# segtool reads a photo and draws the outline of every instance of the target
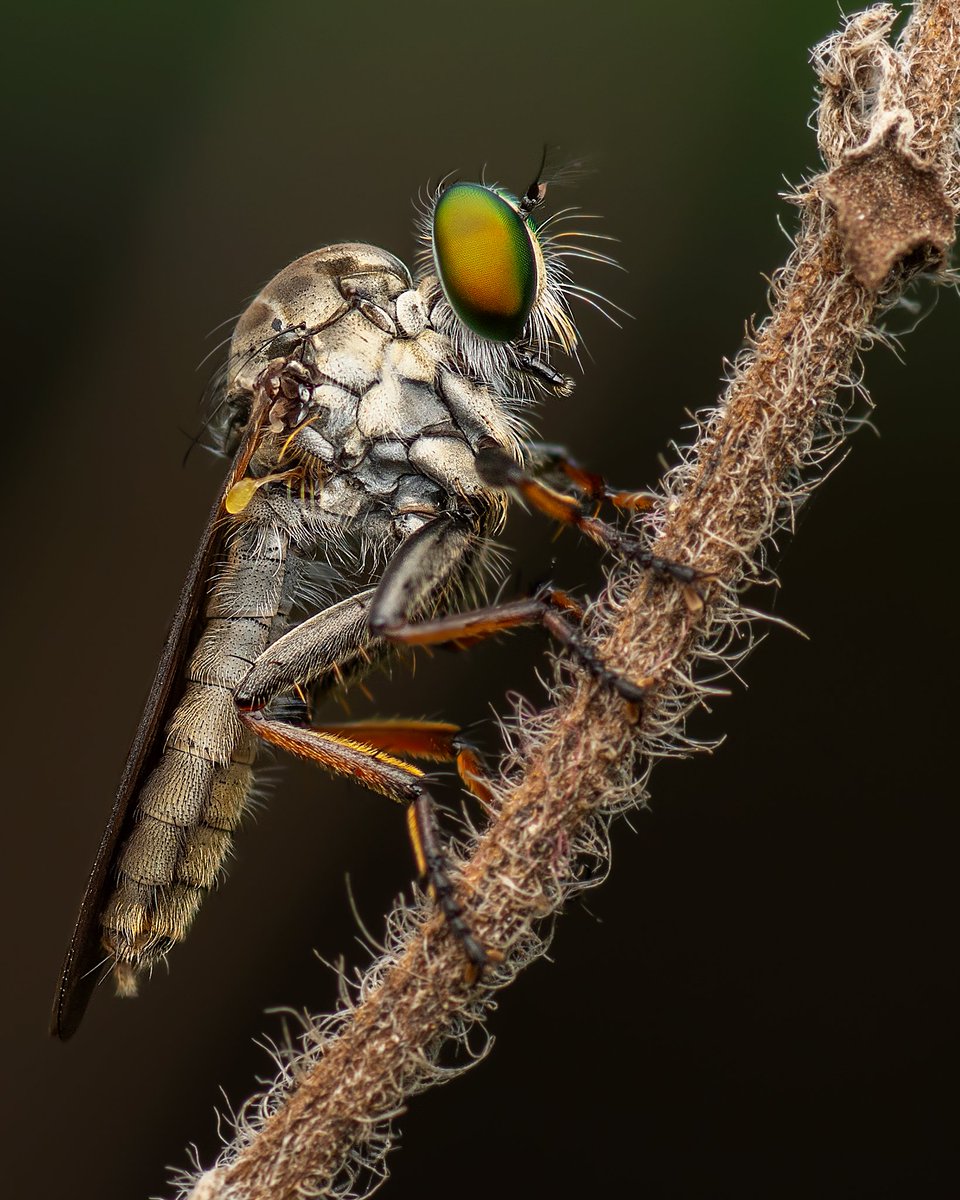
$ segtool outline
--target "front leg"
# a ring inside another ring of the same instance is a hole
[[[538,478],[552,474],[561,476],[579,492],[598,505],[603,501],[608,501],[618,508],[635,512],[647,510],[655,503],[656,497],[649,492],[614,488],[600,475],[587,470],[571,456],[567,448],[561,445],[528,440],[525,444],[525,457],[530,473]]]
[[[638,536],[625,532],[587,512],[576,498],[555,490],[536,478],[534,474],[519,465],[493,443],[481,447],[476,459],[477,472],[484,483],[491,488],[514,491],[538,511],[554,520],[575,527],[603,547],[663,577],[670,577],[690,588],[704,577],[696,568],[655,555]]]

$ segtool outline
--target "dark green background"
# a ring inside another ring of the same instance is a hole
[[[8,297],[16,312],[5,341],[6,678],[5,954],[6,1194],[130,1199],[162,1191],[165,1163],[183,1164],[188,1141],[210,1162],[220,1084],[235,1103],[270,1065],[252,1038],[281,1029],[273,1006],[327,1008],[335,998],[334,977],[311,954],[362,962],[344,876],[370,929],[412,876],[401,816],[378,799],[300,768],[275,768],[271,802],[241,837],[228,885],[207,903],[190,938],[133,1004],[99,995],[77,1040],[63,1047],[45,1039],[48,1004],[64,944],[182,578],[221,472],[200,454],[181,468],[217,327],[287,260],[330,240],[365,239],[412,257],[412,196],[449,169],[525,187],[548,140],[595,169],[556,200],[602,214],[627,273],[584,270],[582,278],[634,314],[621,331],[585,311],[581,322],[591,355],[574,400],[543,406],[541,430],[622,485],[651,483],[688,409],[709,402],[784,249],[794,217],[777,193],[816,168],[808,49],[836,24],[835,0],[571,4],[40,4],[11,18],[4,80],[18,165],[5,182]],[[613,877],[561,920],[551,955],[501,998],[493,1057],[465,1078],[410,1104],[386,1196],[476,1198],[632,1194],[654,1197],[942,1195],[956,1175],[955,767],[950,651],[955,643],[956,295],[916,291],[927,318],[905,342],[905,363],[881,348],[866,363],[881,438],[868,429],[812,504],[779,566],[784,588],[751,598],[806,631],[808,642],[776,626],[742,671],[749,686],[695,719],[699,736],[728,735],[718,753],[656,770],[652,808],[615,827]],[[530,633],[375,684],[379,711],[480,720],[514,687],[537,699],[543,640]],[[552,569],[564,585],[597,587],[597,555],[522,514],[507,529],[523,585]],[[915,317],[900,309],[888,323],[908,330]]]

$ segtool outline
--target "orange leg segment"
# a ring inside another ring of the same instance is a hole
[[[573,655],[576,660],[601,682],[610,687],[630,703],[639,704],[653,681],[648,678],[635,683],[607,667],[580,632],[579,623],[583,615],[579,605],[563,592],[552,588],[544,588],[534,597],[454,614],[424,622],[405,622],[379,627],[377,632],[392,641],[414,646],[426,646],[450,643],[459,646],[467,646],[488,637],[520,627],[540,625]]]
[[[407,805],[407,824],[418,870],[451,931],[461,945],[467,960],[467,979],[472,982],[479,978],[485,965],[500,956],[487,950],[471,931],[450,875],[435,816],[432,798],[423,783],[423,772],[415,766],[351,737],[287,724],[264,717],[260,713],[240,710],[239,718],[250,731],[265,742],[312,762],[336,775],[354,779],[370,790]]]
[[[574,460],[562,446],[542,443],[531,443],[530,448],[534,458],[532,473],[537,474],[545,470],[553,469],[564,475],[578,491],[597,504],[605,500],[619,508],[637,511],[649,509],[655,501],[655,497],[644,491],[622,490],[611,487],[601,475],[587,470]]]
[[[694,585],[701,577],[695,568],[663,558],[652,553],[637,536],[622,531],[606,522],[585,513],[580,501],[549,486],[521,467],[497,446],[488,444],[479,451],[476,461],[479,476],[490,487],[514,490],[535,509],[551,519],[573,526],[600,545],[662,576],[670,577],[685,585]],[[584,473],[587,482],[590,477]]]
[[[460,778],[469,791],[488,806],[493,802],[493,794],[488,781],[488,775],[478,751],[461,736],[460,728],[454,724],[442,722],[400,720],[384,720],[327,724],[310,726],[317,732],[363,744],[392,755],[403,754],[429,761],[455,763]]]
[[[424,776],[420,769],[388,754],[348,738],[310,729],[263,717],[260,713],[239,711],[240,719],[257,737],[271,745],[311,762],[337,775],[355,779],[368,789],[401,803],[410,803],[416,799],[420,790],[418,781]]]

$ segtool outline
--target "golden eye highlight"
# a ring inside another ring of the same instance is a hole
[[[537,299],[540,283],[540,257],[534,242],[535,235],[514,204],[503,195],[480,184],[456,183],[445,190],[434,206],[432,226],[433,257],[445,296],[462,322],[482,337],[501,343],[519,338]]]

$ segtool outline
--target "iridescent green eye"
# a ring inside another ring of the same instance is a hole
[[[445,296],[462,322],[479,335],[495,341],[510,341],[519,337],[538,296],[542,259],[527,221],[504,196],[479,184],[455,183],[438,198],[433,213],[433,255]]]

